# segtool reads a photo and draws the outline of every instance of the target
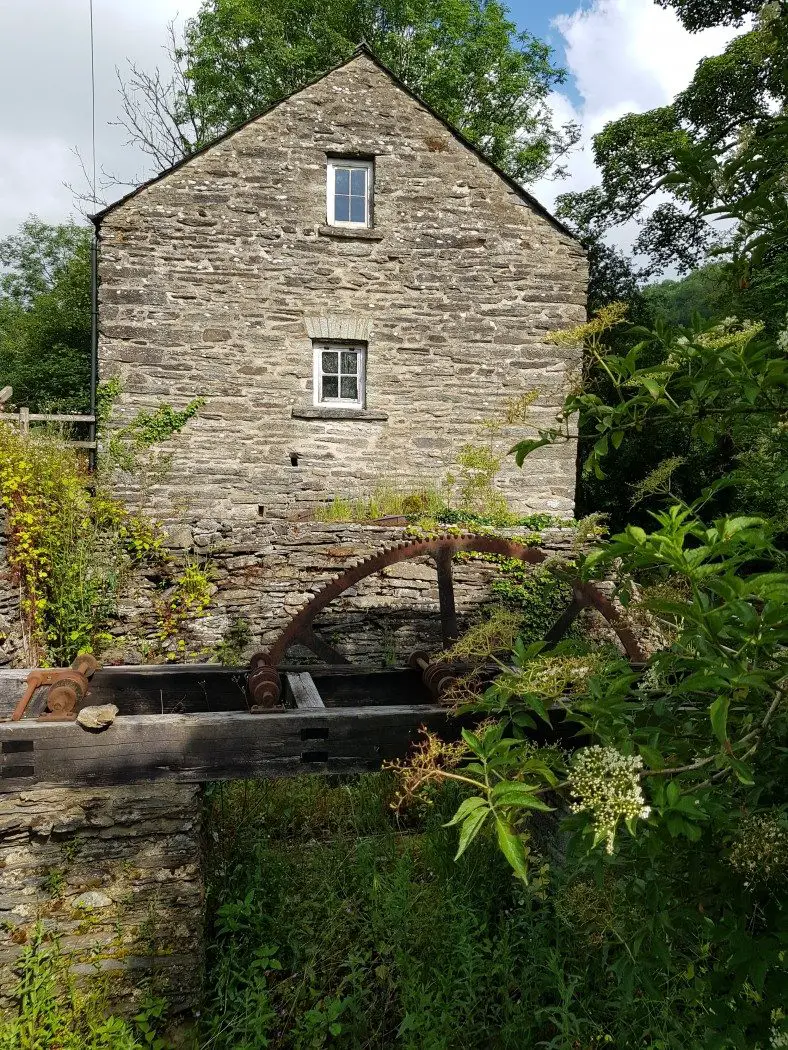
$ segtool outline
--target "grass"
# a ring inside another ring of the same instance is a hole
[[[387,486],[379,486],[370,496],[356,499],[338,497],[314,510],[314,520],[329,523],[353,522],[357,523],[370,522],[389,516],[405,517],[413,523],[426,522],[432,525],[455,525],[473,527],[481,526],[502,528],[519,527],[536,530],[554,527],[574,527],[575,521],[546,514],[518,515],[497,505],[475,511],[453,508],[447,503],[447,491],[430,487],[402,490]]]
[[[634,936],[642,917],[628,905],[621,885],[596,885],[593,877],[568,876],[546,864],[529,889],[516,881],[491,840],[481,839],[455,863],[456,836],[444,827],[460,798],[454,789],[436,795],[431,805],[398,821],[390,806],[394,784],[388,774],[370,774],[337,784],[316,777],[216,786],[208,797],[209,867],[208,991],[199,1050],[315,1050],[329,1046],[349,1050],[524,1050],[543,1046],[557,1050],[593,1050],[598,1047],[693,1048],[693,1007],[687,1008],[686,954],[678,953],[675,970],[648,984],[626,971],[628,939]]]
[[[433,796],[432,804],[398,817],[390,806],[396,784],[388,773],[341,779],[313,777],[213,785],[206,792],[207,972],[205,1002],[188,1050],[455,1050],[596,1050],[603,1047],[637,1047],[646,1050],[698,1050],[706,1044],[696,1035],[706,999],[692,975],[703,966],[703,947],[676,939],[670,960],[634,962],[630,948],[645,918],[624,877],[583,857],[565,866],[550,818],[536,829],[532,846],[546,858],[528,888],[517,881],[492,840],[481,836],[457,863],[455,830],[443,827],[461,799],[455,784]],[[99,985],[90,998],[80,998],[66,979],[54,943],[40,936],[25,949],[20,1016],[0,1022],[0,1050],[171,1050],[163,1035],[163,1006],[152,987],[149,1002],[131,1022],[106,1016]]]

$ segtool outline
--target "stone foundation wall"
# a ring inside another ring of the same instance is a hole
[[[22,624],[19,587],[14,578],[7,560],[7,540],[5,534],[5,522],[0,514],[0,666],[20,666],[31,662],[25,642]]]
[[[62,956],[80,983],[105,981],[109,1008],[128,1014],[138,1006],[146,988],[166,998],[175,1014],[198,1006],[202,968],[202,879],[200,867],[200,787],[159,783],[96,789],[37,788],[0,795],[0,1008],[13,1007],[19,957],[39,925],[57,938]]]
[[[357,561],[407,538],[405,529],[362,524],[340,524],[268,522],[241,527],[204,519],[179,527],[173,538],[173,554],[178,561],[196,560],[207,567],[213,592],[209,608],[187,626],[185,659],[208,659],[236,619],[244,619],[251,629],[252,640],[244,656],[271,642],[307,599],[327,581]],[[388,568],[353,587],[321,613],[314,625],[323,637],[352,661],[394,666],[404,664],[414,647],[441,647],[436,569],[430,558],[423,557]],[[131,663],[154,659],[161,644],[156,609],[172,591],[161,590],[161,581],[154,575],[137,575],[119,601],[114,644],[104,655],[105,661]],[[495,566],[481,560],[455,561],[454,572],[456,603],[460,621],[466,623],[489,597],[489,584],[498,574]],[[574,530],[555,529],[543,531],[539,545],[556,552],[570,548]],[[523,537],[524,530],[507,530],[512,537]]]

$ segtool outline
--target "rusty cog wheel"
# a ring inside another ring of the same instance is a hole
[[[300,643],[331,663],[349,663],[346,659],[317,635],[313,627],[314,620],[334,599],[362,580],[392,565],[427,555],[436,563],[443,644],[450,645],[458,635],[451,564],[455,554],[466,551],[493,554],[535,565],[541,564],[550,556],[547,551],[498,536],[465,533],[458,535],[446,533],[434,537],[402,541],[349,565],[345,570],[318,588],[311,598],[300,608],[267,650],[256,654],[251,658],[248,688],[254,711],[269,709],[280,704],[281,686],[276,668],[292,645]],[[572,597],[566,610],[544,636],[552,645],[561,638],[582,609],[591,608],[600,613],[615,632],[629,660],[641,663],[645,658],[639,643],[629,624],[613,603],[592,583],[576,580],[572,585]],[[431,679],[442,680],[437,672],[430,672]]]

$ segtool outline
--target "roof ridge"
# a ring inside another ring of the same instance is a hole
[[[388,66],[379,57],[368,43],[363,38],[356,46],[349,56],[327,70],[220,135],[211,141],[155,175],[100,211],[88,217],[97,228],[108,214],[150,186],[161,180],[196,157],[224,141],[308,88],[316,84],[360,57],[367,57],[392,80],[395,85],[435,118],[467,149],[473,153],[539,214],[563,234],[579,243],[579,237],[517,181],[487,156],[458,129],[412,89]]]

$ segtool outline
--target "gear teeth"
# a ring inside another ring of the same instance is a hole
[[[434,553],[440,545],[464,545],[478,541],[485,544],[482,549],[490,549],[490,536],[462,530],[459,534],[445,531],[437,535],[427,538],[407,538],[387,546],[382,546],[365,556],[355,558],[348,562],[342,571],[317,585],[311,596],[297,607],[297,611],[263,655],[267,664],[281,660],[285,648],[297,640],[299,628],[303,629],[304,623],[309,624],[318,611],[350,586],[402,559],[395,556],[400,552],[407,552],[414,556]],[[499,540],[500,552],[505,556],[531,561],[525,554],[533,550],[521,543]],[[293,634],[289,633],[294,620],[303,616],[302,624],[296,625]],[[342,579],[352,572],[354,577],[353,581]],[[312,613],[309,606],[317,606]]]

